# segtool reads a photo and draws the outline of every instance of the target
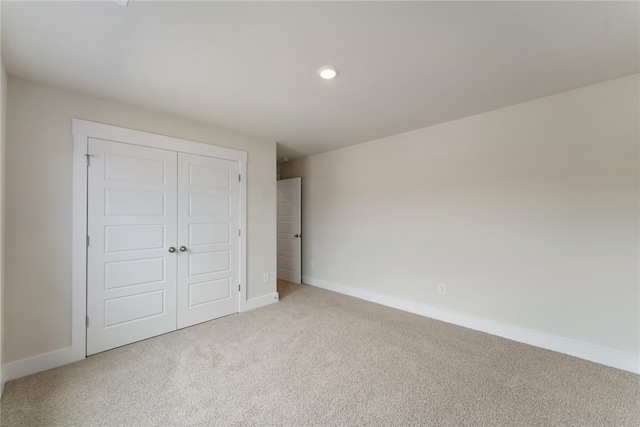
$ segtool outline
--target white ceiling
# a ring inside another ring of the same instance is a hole
[[[299,157],[407,131],[639,72],[639,2],[171,2],[148,2],[130,0],[126,9],[113,2],[2,2],[2,56],[9,75],[168,112],[278,141],[278,156]],[[320,81],[315,71],[324,64],[338,67],[341,75],[333,81]]]

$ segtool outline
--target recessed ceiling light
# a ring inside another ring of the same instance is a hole
[[[337,76],[338,72],[337,68],[330,66],[324,66],[318,70],[318,74],[319,74],[321,78],[329,80],[334,78]]]

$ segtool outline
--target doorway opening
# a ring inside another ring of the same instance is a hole
[[[301,269],[302,234],[301,217],[301,178],[292,178],[277,181],[278,196],[277,201],[277,266],[278,292],[286,292],[291,289],[291,284],[301,284],[302,280]]]

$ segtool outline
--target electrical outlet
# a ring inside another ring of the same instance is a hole
[[[446,284],[444,283],[439,283],[438,286],[438,292],[441,294],[446,294]]]
[[[263,282],[265,283],[269,283],[269,275],[268,273],[264,273],[263,276]]]

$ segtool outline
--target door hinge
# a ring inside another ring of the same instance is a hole
[[[90,238],[87,234],[86,239],[86,246],[88,247],[90,243]]]
[[[241,182],[241,175],[239,175],[239,182]]]
[[[238,288],[239,293],[241,290],[241,286],[239,283]]]
[[[89,316],[86,316],[86,326],[89,327]]]
[[[89,167],[90,165],[90,158],[94,156],[90,154],[85,154],[86,160],[86,166]]]
[[[241,236],[241,229],[239,229],[239,234],[237,235]]]

